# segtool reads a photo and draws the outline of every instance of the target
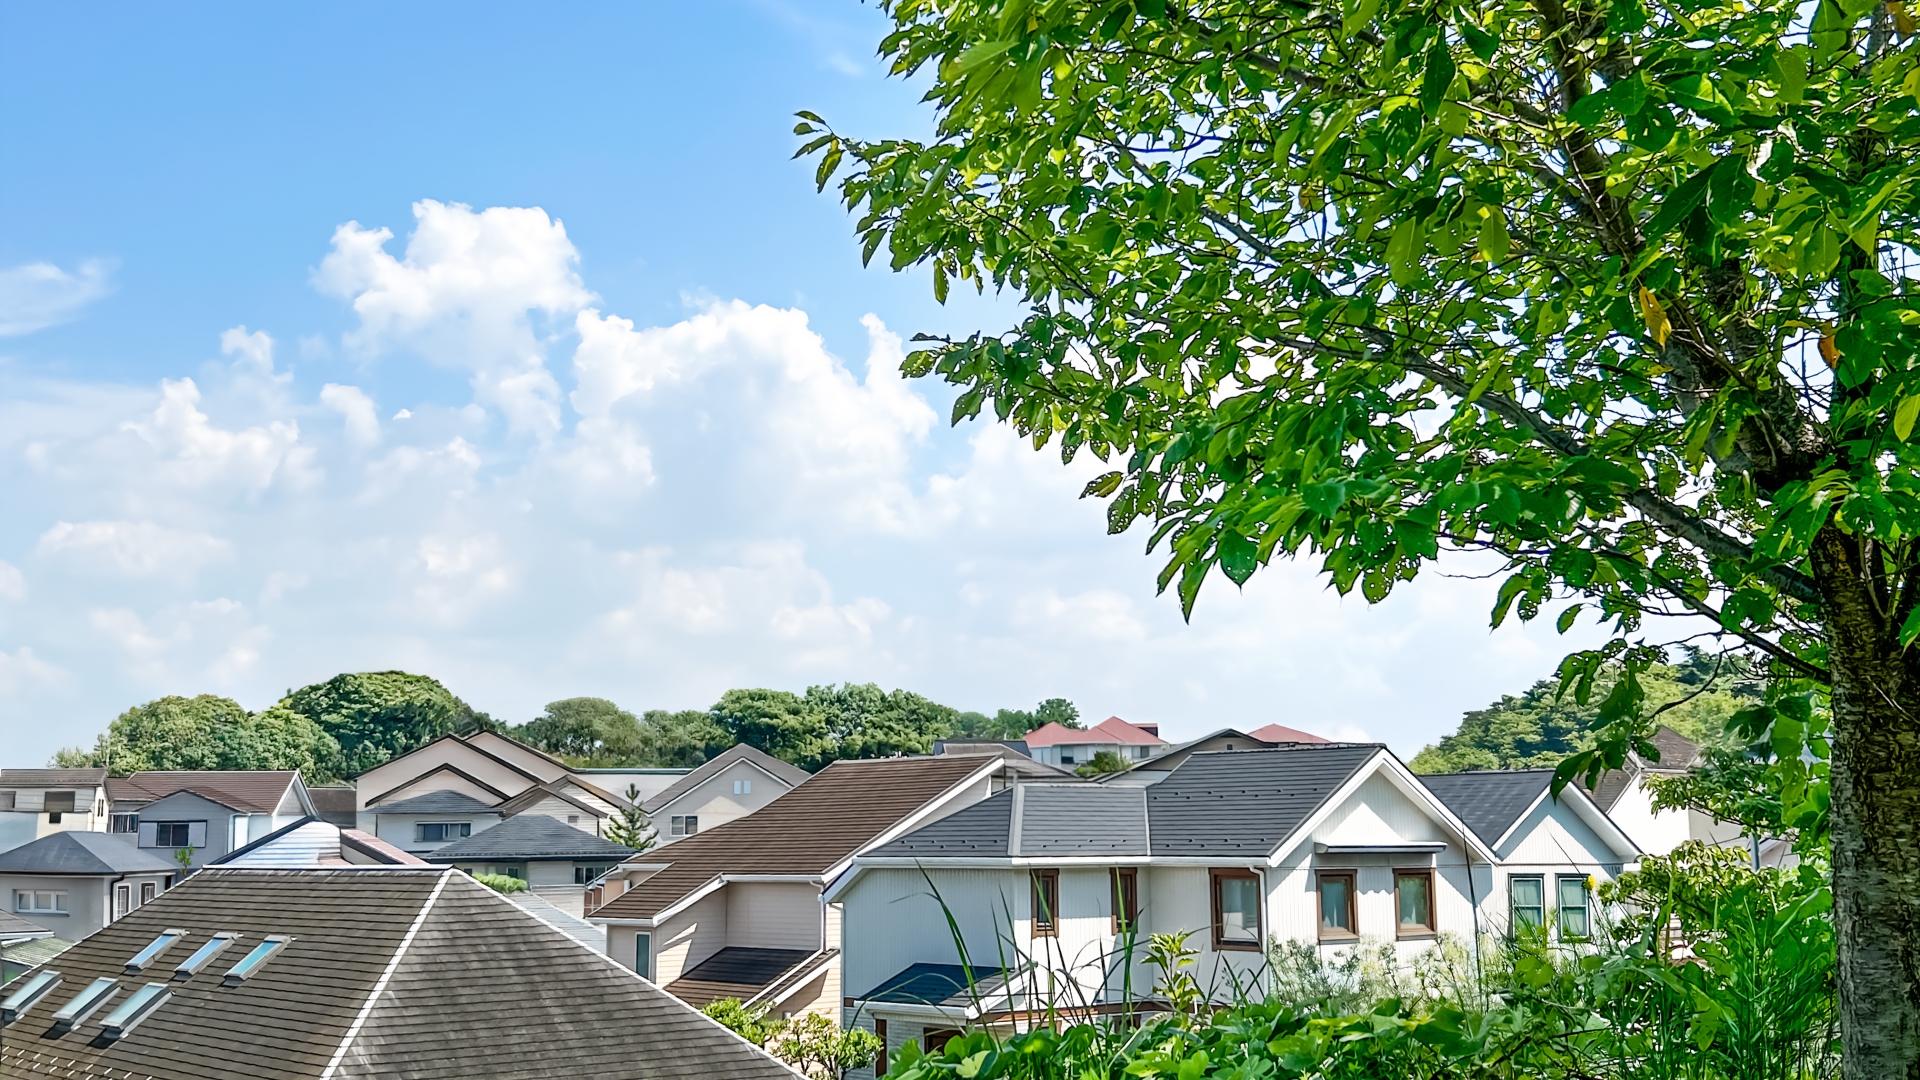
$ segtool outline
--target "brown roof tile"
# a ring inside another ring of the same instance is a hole
[[[78,768],[74,769],[0,769],[0,788],[64,788],[97,787],[103,785],[107,778],[107,769]]]
[[[590,913],[588,918],[649,918],[724,873],[750,874],[815,875],[825,872],[967,777],[999,762],[970,755],[957,757],[923,757],[835,762],[754,813],[635,857],[635,861],[671,865]]]
[[[150,801],[183,791],[201,794],[223,804],[250,813],[270,814],[276,810],[299,775],[298,771],[207,770],[203,771],[146,771],[115,779],[109,789],[113,801]]]

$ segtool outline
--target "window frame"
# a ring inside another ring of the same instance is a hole
[[[1030,869],[1030,920],[1032,937],[1057,937],[1060,919],[1059,904],[1060,900],[1059,873],[1057,868]],[[1043,880],[1051,894],[1044,902],[1041,893]]]
[[[137,836],[139,832],[139,813],[114,813],[109,816],[109,832],[116,834],[131,834]]]
[[[1262,951],[1264,939],[1264,893],[1260,886],[1260,876],[1251,870],[1237,868],[1209,869],[1213,947],[1215,951]],[[1223,936],[1224,922],[1222,883],[1228,880],[1245,880],[1253,882],[1256,899],[1255,910],[1254,941],[1248,942],[1227,939]]]
[[[112,902],[112,920],[116,921],[131,913],[134,909],[133,896],[134,898],[133,886],[131,882],[116,882],[114,886]]]
[[[1348,868],[1316,869],[1314,887],[1317,933],[1317,942],[1349,943],[1358,941],[1357,870]],[[1336,928],[1330,929],[1325,920],[1324,883],[1329,879],[1340,879],[1346,883],[1346,907],[1349,929],[1343,931]]]
[[[1396,930],[1396,940],[1430,938],[1438,935],[1436,876],[1432,867],[1421,868],[1394,868],[1394,906]],[[1409,924],[1401,921],[1401,881],[1406,878],[1420,878],[1425,879],[1428,921],[1424,924]]]
[[[1591,940],[1593,933],[1592,889],[1586,884],[1590,875],[1557,874],[1554,878],[1556,885],[1555,896],[1556,904],[1554,909],[1556,913],[1554,929],[1560,940],[1582,942]],[[1564,886],[1568,882],[1576,883],[1580,887],[1583,901],[1579,908],[1584,926],[1583,933],[1569,934],[1566,923],[1567,907],[1564,902]]]
[[[416,843],[451,843],[471,836],[471,822],[420,821],[415,823]],[[426,831],[429,827],[441,829],[441,837],[437,840],[427,838]],[[446,834],[449,829],[464,829],[465,831],[453,836]]]
[[[1139,913],[1138,867],[1113,867],[1110,872],[1111,912],[1110,932],[1117,936],[1131,930],[1137,938]]]
[[[152,823],[155,828],[155,842],[153,846],[157,848],[173,848],[192,847],[191,821],[157,821]],[[167,830],[164,835],[169,838],[173,838],[175,829],[184,830],[185,843],[170,843],[162,839],[162,830]]]
[[[69,915],[71,911],[70,890],[28,889],[14,889],[15,912],[26,914],[45,915]],[[38,906],[38,897],[43,895],[49,897],[49,903],[56,906],[44,907]]]
[[[635,957],[636,961],[636,973],[642,977],[651,981],[653,977],[652,973],[651,932],[647,931],[638,931],[636,935]]]
[[[1523,905],[1518,905],[1514,890],[1516,884],[1524,881],[1536,884],[1539,888],[1539,903],[1524,906],[1537,912],[1535,920],[1530,925],[1535,928],[1545,929],[1549,925],[1546,917],[1550,907],[1547,903],[1547,895],[1545,889],[1545,874],[1518,874],[1509,876],[1509,935],[1516,934],[1522,929],[1518,913]]]
[[[140,889],[140,906],[144,906],[158,897],[158,883],[151,881],[141,882]]]

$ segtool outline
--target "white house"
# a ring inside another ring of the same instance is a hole
[[[906,1040],[980,1024],[1020,1023],[1028,1010],[1050,1006],[1083,1014],[1115,1011],[1150,995],[1156,971],[1143,963],[1147,934],[1190,932],[1196,982],[1217,1001],[1263,990],[1268,948],[1276,941],[1302,942],[1329,953],[1379,941],[1409,961],[1447,934],[1472,942],[1506,922],[1501,853],[1453,809],[1379,745],[1301,743],[1273,749],[1193,754],[1161,782],[1149,786],[1022,784],[858,856],[826,896],[843,909],[843,951],[846,1021],[883,1031],[891,1051]],[[1566,837],[1597,838],[1570,865],[1603,876],[1617,872],[1632,848],[1616,828],[1601,842],[1606,815],[1534,801],[1500,837],[1515,858],[1534,858],[1543,846]],[[956,983],[963,961],[989,992],[970,993]],[[960,927],[959,943],[946,930],[948,912]]]
[[[808,779],[808,772],[745,744],[738,744],[709,760],[644,801],[643,807],[663,845],[740,818],[763,807]]]
[[[1116,716],[1086,729],[1069,728],[1052,721],[1023,736],[1029,755],[1036,761],[1070,770],[1090,762],[1101,752],[1111,752],[1127,763],[1147,760],[1171,749],[1171,744],[1160,738],[1157,724],[1132,724]]]
[[[106,781],[112,804],[111,833],[171,861],[180,849],[191,849],[190,868],[196,868],[305,818],[318,815],[298,771],[148,771]]]
[[[108,808],[105,790],[108,772],[104,769],[49,769],[0,769],[0,852],[55,832],[72,830],[105,832],[108,826]]]
[[[460,791],[438,790],[394,801],[375,804],[359,817],[372,825],[370,833],[388,843],[415,854],[426,854],[500,824],[504,816],[501,806],[487,804]]]
[[[180,868],[168,860],[103,833],[69,830],[54,833],[0,854],[0,893],[12,914],[48,930],[65,941],[77,942],[150,902],[171,886]]]
[[[1602,773],[1592,793],[1594,801],[1650,854],[1666,855],[1685,841],[1700,841],[1716,846],[1748,849],[1750,842],[1739,825],[1720,821],[1701,811],[1689,809],[1655,810],[1652,781],[1683,775],[1699,764],[1702,755],[1699,745],[1662,725],[1649,740],[1660,753],[1656,762],[1630,752],[1623,768]],[[1782,858],[1792,858],[1790,850],[1773,843],[1762,854],[1762,861],[1778,862]]]

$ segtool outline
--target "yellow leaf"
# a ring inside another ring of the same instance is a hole
[[[1646,328],[1659,346],[1664,347],[1672,332],[1671,324],[1665,311],[1653,291],[1643,285],[1638,292],[1643,318]]]
[[[1819,353],[1826,364],[1830,369],[1836,368],[1840,356],[1831,326],[1824,329],[1818,344]]]
[[[1896,436],[1903,442],[1908,440],[1914,428],[1916,419],[1920,419],[1920,394],[1903,400],[1896,409],[1893,420],[1893,426]]]
[[[1893,18],[1896,30],[1902,39],[1912,38],[1916,32],[1916,21],[1914,16],[1906,10],[1904,3],[1899,0],[1889,0],[1886,4],[1887,9]]]

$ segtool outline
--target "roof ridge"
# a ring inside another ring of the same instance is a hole
[[[452,876],[460,871],[447,870],[442,873],[381,975],[368,994],[366,999],[320,1076],[320,1080],[331,1080],[351,1046],[356,1040],[406,953]]]

